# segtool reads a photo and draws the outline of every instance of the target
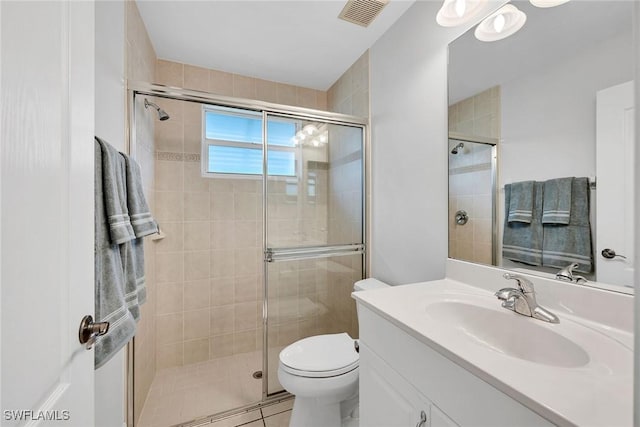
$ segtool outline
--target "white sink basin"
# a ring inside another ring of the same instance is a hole
[[[589,355],[581,346],[552,330],[555,325],[545,323],[539,320],[517,314],[501,307],[499,301],[495,301],[496,308],[490,308],[468,302],[447,300],[443,302],[437,302],[427,305],[426,312],[433,322],[441,323],[443,328],[451,329],[451,333],[463,334],[467,338],[477,344],[503,354],[541,364],[560,367],[574,368],[583,366],[589,363]]]

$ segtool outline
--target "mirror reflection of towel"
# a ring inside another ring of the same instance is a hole
[[[509,184],[505,185],[505,219],[503,239],[503,257],[515,261],[524,263],[530,265],[538,266],[542,265],[542,251],[543,233],[541,219],[543,195],[543,184],[537,182],[530,181],[532,192],[531,196],[532,204],[532,211],[530,223],[523,222],[509,221],[510,202],[513,195],[513,184]]]

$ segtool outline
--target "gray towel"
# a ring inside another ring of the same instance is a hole
[[[146,300],[144,261],[144,243],[142,237],[158,232],[158,225],[152,216],[144,195],[139,165],[127,155],[121,153],[126,165],[127,206],[136,239],[121,245],[121,255],[124,267],[125,287],[126,292],[125,297],[127,305],[134,318],[138,320],[140,316],[139,305],[143,304]]]
[[[513,184],[509,184],[505,185],[505,221],[503,239],[503,257],[515,261],[537,266],[542,265],[542,254],[543,232],[541,220],[542,211],[543,189],[543,184],[538,182],[534,183],[532,181],[532,214],[530,223],[520,222],[509,222],[508,216],[511,197],[513,197]]]
[[[96,140],[100,145],[102,154],[103,170],[102,178],[103,184],[104,205],[109,226],[109,233],[111,242],[117,244],[126,242],[136,238],[131,224],[127,206],[126,179],[126,169],[125,160],[117,150],[109,144],[97,137]]]
[[[95,315],[96,321],[110,321],[110,327],[107,334],[97,339],[95,346],[95,369],[101,367],[114,355],[134,336],[136,329],[136,322],[125,301],[125,291],[124,272],[119,245],[111,241],[110,233],[114,230],[110,228],[111,223],[107,219],[107,212],[106,201],[112,199],[115,189],[106,187],[117,183],[112,179],[103,179],[106,175],[113,176],[113,171],[105,171],[105,165],[114,165],[112,161],[103,162],[103,156],[105,143],[96,138],[95,147],[95,240],[94,244],[95,258]]]
[[[572,189],[573,177],[568,177],[549,180],[545,182],[542,221],[543,224],[562,224],[567,225],[570,221],[572,194]]]
[[[508,222],[512,223],[514,222],[531,223],[533,214],[534,190],[534,181],[525,181],[511,184],[511,194],[509,203],[505,205],[508,207]]]
[[[152,216],[144,195],[139,165],[127,155],[120,153],[124,159],[126,167],[126,180],[127,202],[128,213],[131,219],[131,223],[136,237],[140,238],[158,232],[158,227],[156,222]]]
[[[576,271],[590,273],[593,268],[593,261],[591,241],[591,231],[589,217],[589,202],[590,194],[588,178],[574,178],[572,183],[571,212],[569,225],[544,224],[543,261],[542,266],[562,268],[573,262],[578,264]]]

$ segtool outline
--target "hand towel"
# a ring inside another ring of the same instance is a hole
[[[557,268],[563,268],[571,262],[579,264],[575,271],[590,273],[593,269],[593,258],[591,242],[591,231],[589,217],[590,196],[589,181],[587,177],[575,178],[572,181],[571,213],[568,225],[554,224],[547,224],[543,225],[544,237],[542,259],[542,265]]]
[[[159,232],[158,227],[156,222],[150,212],[143,190],[140,168],[136,161],[127,155],[120,153],[125,163],[126,173],[127,207],[135,237],[139,238]]]
[[[95,318],[97,322],[107,321],[111,324],[108,333],[96,339],[94,356],[96,369],[102,366],[114,355],[135,335],[136,327],[136,322],[125,301],[125,294],[124,271],[120,251],[120,245],[112,241],[111,236],[113,230],[108,219],[106,203],[113,200],[114,194],[112,189],[105,191],[105,185],[114,183],[113,176],[114,172],[105,170],[106,166],[115,167],[115,163],[110,158],[107,162],[103,156],[105,143],[96,138],[95,147],[95,237],[94,245],[95,257]],[[110,179],[102,179],[109,175]]]
[[[524,181],[511,184],[510,199],[509,203],[505,206],[508,206],[508,222],[513,223],[513,222],[530,223],[532,221],[534,197],[534,181]]]
[[[111,242],[117,244],[126,242],[135,238],[134,231],[131,224],[127,206],[126,179],[126,167],[124,159],[116,149],[106,142],[97,137],[96,141],[100,145],[103,165],[102,173],[104,205],[109,226],[109,233]]]
[[[503,238],[503,257],[515,261],[531,265],[538,266],[542,265],[542,255],[543,233],[541,220],[543,195],[543,183],[532,182],[532,213],[530,223],[520,222],[510,222],[508,217],[511,198],[513,197],[513,184],[509,184],[505,185],[505,220]]]
[[[572,194],[572,189],[573,177],[568,177],[549,180],[545,182],[542,221],[543,224],[562,224],[567,225],[570,221]]]

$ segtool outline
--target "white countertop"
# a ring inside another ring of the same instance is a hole
[[[597,426],[610,427],[632,425],[633,367],[633,335],[629,332],[556,311],[561,323],[555,325],[514,313],[504,309],[490,291],[450,279],[352,293],[353,297],[360,303],[381,315],[417,339],[537,413],[557,425]],[[515,318],[504,317],[516,327],[524,321],[537,323],[528,326],[546,328],[549,335],[565,337],[586,351],[588,357],[574,367],[533,362],[506,354],[480,340],[452,320],[446,325],[438,321],[428,309],[429,305],[445,301],[454,302],[461,299],[470,298],[487,308],[505,312]]]

